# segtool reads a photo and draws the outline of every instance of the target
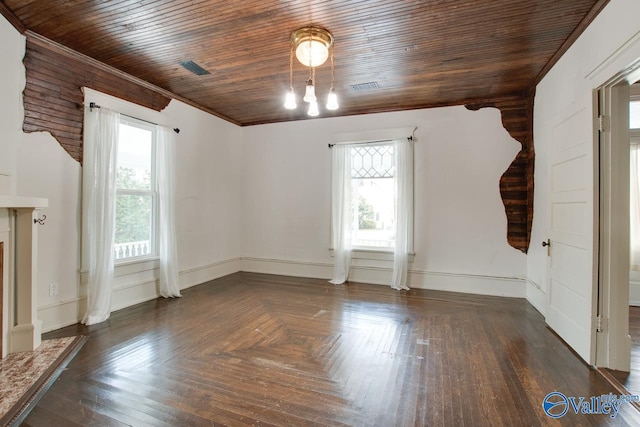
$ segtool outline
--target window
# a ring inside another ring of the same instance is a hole
[[[403,215],[404,220],[401,228],[407,237],[404,241],[411,253],[413,249],[412,227],[413,223],[413,167],[412,154],[405,161],[403,168],[410,177],[407,197],[402,197],[402,206],[400,206],[397,191],[396,151],[397,147],[395,140],[386,142],[360,143],[344,145],[346,166],[351,170],[343,184],[350,189],[344,194],[346,207],[352,212],[344,218],[349,222],[347,227],[350,238],[349,246],[356,250],[387,252],[395,252],[398,228],[398,211]],[[334,235],[333,248],[337,244]]]
[[[630,128],[633,129],[640,129],[640,100],[632,100],[630,103]]]
[[[391,249],[395,247],[395,225],[396,221],[394,171],[394,147],[390,144],[383,145],[366,145],[354,146],[350,148],[351,162],[352,205],[354,210],[354,217],[352,248],[382,248]]]
[[[116,262],[141,257],[156,255],[156,228],[157,198],[155,168],[155,146],[156,134],[155,127],[136,120],[122,118],[120,122],[117,156],[116,181],[116,202],[115,235],[114,249]]]
[[[392,253],[393,271],[390,287],[400,290],[408,290],[408,263],[413,247],[413,137],[398,137],[397,139],[368,143],[359,142],[351,143],[333,144],[332,159],[332,241],[335,257],[333,278],[329,282],[336,284],[345,283],[348,279],[352,255],[354,250],[362,250],[364,258],[372,255],[386,257]]]

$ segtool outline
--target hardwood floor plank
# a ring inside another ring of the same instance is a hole
[[[616,391],[598,374],[585,365],[547,328],[541,315],[524,300],[420,290],[399,293],[386,287],[353,283],[337,287],[322,280],[240,273],[185,290],[181,299],[149,301],[114,313],[107,322],[89,327],[76,325],[47,334],[49,338],[82,334],[90,339],[22,425],[100,425],[199,426],[203,425],[398,426],[502,426],[559,425],[541,410],[545,394],[557,390],[569,396],[596,396]],[[572,425],[637,425],[640,421],[637,411],[627,404],[615,419],[602,415],[567,414],[561,421]]]

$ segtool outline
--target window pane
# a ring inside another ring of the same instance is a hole
[[[394,176],[393,153],[393,145],[374,145],[372,146],[361,146],[351,148],[352,167],[351,172],[352,178],[388,178]]]
[[[634,101],[630,102],[630,128],[633,129],[640,129],[640,101]]]
[[[116,220],[115,243],[114,247],[116,260],[151,254],[152,250],[151,239],[152,241],[152,228],[153,217],[152,213],[153,197],[149,195],[122,195],[120,194],[116,196]]]
[[[354,239],[352,243],[353,247],[368,247],[391,248],[395,247],[395,237],[394,233],[395,223],[395,201],[394,182],[393,178],[377,178],[373,179],[352,179],[352,200],[356,214],[354,216]]]
[[[151,177],[152,131],[147,129],[125,124],[120,124],[120,132],[118,148],[118,164],[116,178],[116,186],[120,189],[151,190]]]

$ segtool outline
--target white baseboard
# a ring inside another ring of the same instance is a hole
[[[247,272],[282,275],[287,276],[327,279],[331,277],[333,269],[333,264],[327,263],[322,263],[299,261],[271,259],[265,258],[242,257],[240,264],[240,271]]]
[[[521,278],[438,272],[409,269],[409,283],[412,288],[450,291],[486,295],[522,298],[526,297],[525,279]],[[298,261],[243,257],[241,261],[241,271],[270,274],[327,279],[331,277],[333,270],[333,264]],[[352,265],[349,277],[349,281],[383,285],[388,285],[392,276],[392,268],[356,265]]]
[[[239,257],[213,263],[205,266],[184,270],[179,273],[180,289],[185,289],[194,286],[240,271],[241,260]]]
[[[38,317],[43,323],[42,332],[48,332],[68,326],[79,323],[82,319],[86,310],[86,296],[79,297],[54,303],[39,307],[38,312]],[[152,300],[159,297],[156,279],[135,281],[118,286],[113,290],[112,299],[112,312],[126,308],[147,301]],[[240,261],[239,257],[228,260],[217,262],[204,266],[186,270],[179,273],[180,288],[184,289],[216,279],[239,271]],[[127,276],[119,276],[125,278]]]
[[[546,310],[546,293],[539,284],[527,278],[526,283],[526,298],[544,317]]]
[[[86,297],[79,297],[71,299],[53,303],[38,308],[38,317],[42,322],[42,332],[48,332],[79,323],[86,312]]]
[[[525,298],[526,294],[525,289],[525,282],[524,278],[465,274],[453,273],[409,270],[409,278],[412,288],[440,290],[455,292],[516,298]]]

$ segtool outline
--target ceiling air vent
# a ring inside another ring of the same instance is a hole
[[[380,88],[379,84],[376,82],[366,82],[368,83],[363,83],[359,84],[351,85],[352,90],[355,91],[360,91],[376,89]]]
[[[210,74],[211,73],[194,62],[190,60],[191,61],[186,61],[180,62],[180,65],[189,71],[198,76]]]

